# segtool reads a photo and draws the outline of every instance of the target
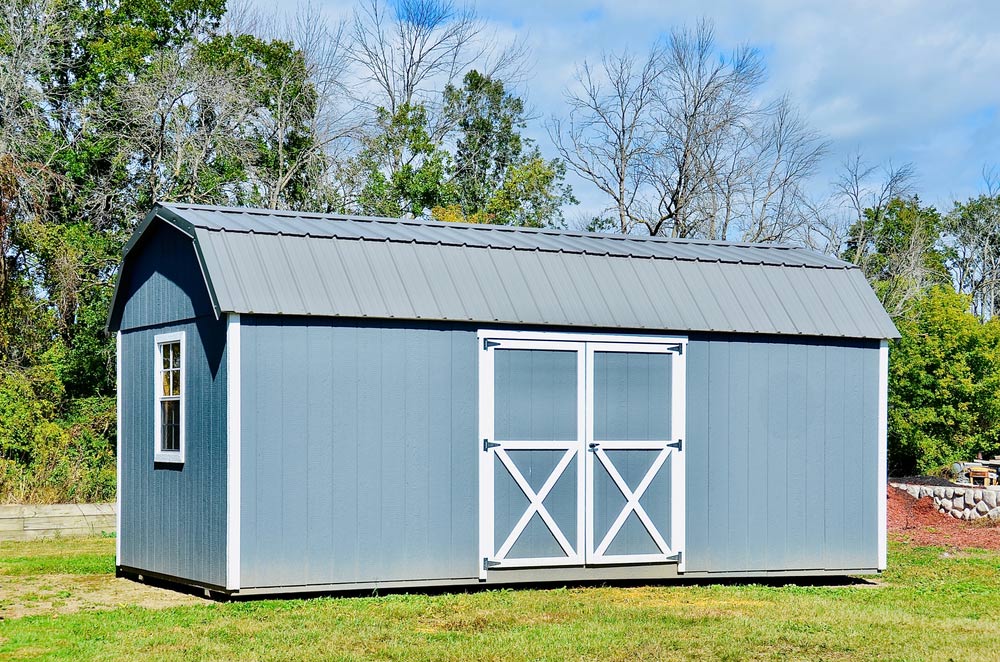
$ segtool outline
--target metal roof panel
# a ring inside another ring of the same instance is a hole
[[[857,267],[804,249],[782,246],[669,240],[560,231],[307,214],[266,210],[240,210],[187,205],[166,205],[162,213],[174,222],[189,223],[204,260],[208,284],[222,312],[441,320],[686,331],[706,331],[876,338],[899,336]]]

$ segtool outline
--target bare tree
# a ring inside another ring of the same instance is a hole
[[[42,110],[44,106],[39,80],[52,70],[57,49],[52,49],[52,44],[65,37],[66,29],[52,0],[11,0],[0,5],[0,304],[6,303],[18,256],[14,254],[13,234],[18,223],[38,216],[44,208],[44,200],[53,188],[63,185],[49,167],[58,154],[39,150],[40,136],[47,127]]]
[[[746,46],[738,48],[727,57],[718,57],[712,24],[702,20],[694,29],[676,29],[670,35],[665,52],[665,74],[658,88],[659,101],[654,119],[659,133],[663,136],[658,152],[649,165],[649,177],[655,196],[645,223],[651,235],[668,234],[679,237],[705,235],[707,220],[697,215],[695,201],[709,191],[715,182],[737,159],[731,158],[733,143],[744,144],[743,137],[758,114],[753,102],[755,93],[765,78],[759,53]]]
[[[993,165],[984,165],[981,172],[983,183],[984,194],[990,197],[995,197],[1000,196],[1000,167]]]
[[[591,182],[611,200],[606,211],[616,217],[619,232],[627,232],[641,226],[648,234],[725,239],[737,234],[744,240],[783,240],[795,236],[810,218],[802,191],[803,182],[813,174],[827,144],[803,122],[786,97],[772,103],[761,103],[757,96],[765,74],[759,53],[744,45],[723,58],[719,56],[711,24],[703,20],[693,29],[675,29],[664,43],[654,46],[644,59],[625,53],[604,55],[601,68],[582,64],[573,89],[567,94],[570,111],[567,120],[553,119],[547,127],[561,157],[578,174]]]
[[[360,67],[367,82],[373,85],[377,91],[374,97],[367,100],[394,115],[401,105],[435,100],[443,88],[463,74],[473,63],[478,63],[484,74],[514,82],[523,71],[525,51],[524,42],[518,42],[504,46],[487,29],[486,23],[478,17],[470,5],[457,5],[453,0],[402,0],[390,3],[385,0],[368,0],[355,11],[351,27],[351,58]]]
[[[308,171],[315,182],[315,194],[310,201],[298,201],[321,206],[323,196],[320,190],[330,182],[332,163],[351,147],[347,144],[360,133],[363,122],[358,104],[351,97],[346,75],[349,64],[347,25],[343,22],[330,23],[315,4],[302,5],[289,22],[270,36],[294,43],[302,58],[302,72],[285,69],[275,82],[272,106],[258,113],[256,120],[262,132],[277,151],[275,167],[259,172],[265,205],[274,209],[290,203],[286,191],[297,177]],[[305,149],[287,150],[288,138],[296,130],[309,136],[309,144]]]
[[[948,264],[956,289],[971,296],[971,311],[985,321],[996,316],[1000,305],[1000,193],[992,180],[988,169],[984,169],[984,193],[963,203],[957,203],[945,219],[946,243],[950,249]]]
[[[813,217],[811,204],[805,197],[803,185],[814,173],[827,148],[827,144],[818,133],[809,129],[786,98],[782,98],[770,108],[763,118],[763,123],[746,132],[745,144],[738,135],[731,145],[732,165],[721,170],[721,177],[712,177],[713,188],[719,188],[724,204],[725,213],[708,220],[710,229],[705,234],[711,238],[724,238],[730,235],[730,223],[735,222],[742,241],[801,241]]]
[[[893,200],[907,196],[913,191],[914,170],[911,163],[896,166],[891,163],[879,165],[866,162],[859,151],[843,162],[840,174],[834,185],[834,194],[848,215],[846,221],[849,226],[858,226],[851,240],[858,245],[852,256],[853,262],[862,268],[866,274],[870,271],[868,263],[872,255],[870,239],[867,235],[869,227],[878,227],[883,219],[888,207]]]
[[[120,143],[122,158],[136,161],[129,169],[138,174],[148,202],[181,199],[194,202],[238,202],[241,192],[234,178],[202,176],[216,164],[239,165],[244,170],[250,168],[253,148],[244,130],[256,109],[245,92],[253,83],[245,74],[213,66],[194,57],[189,52],[165,51],[159,53],[147,72],[137,80],[125,82],[119,92],[128,118],[127,128]]]
[[[606,53],[596,68],[584,61],[576,73],[578,91],[566,95],[570,110],[567,121],[553,118],[546,128],[561,158],[578,174],[590,181],[613,202],[608,210],[616,217],[619,232],[626,234],[646,219],[641,197],[646,191],[648,166],[657,150],[653,109],[656,99],[656,90],[663,69],[663,58],[659,50],[654,49],[643,59],[627,52],[620,54]]]
[[[803,225],[798,237],[801,244],[820,253],[837,256],[841,254],[848,237],[849,226],[843,222],[843,214],[833,199],[828,196],[816,198],[803,196],[800,212],[803,217]]]

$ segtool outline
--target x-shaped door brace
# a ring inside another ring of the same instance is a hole
[[[495,559],[504,559],[525,529],[533,516],[537,512],[566,555],[570,557],[577,555],[576,551],[561,530],[544,505],[544,501],[569,464],[578,452],[575,448],[568,449],[537,493],[532,488],[504,449],[495,448],[496,454],[518,486],[529,500],[530,504],[503,544],[496,552]]]
[[[620,531],[631,512],[635,512],[653,540],[662,553],[669,554],[671,550],[640,503],[641,498],[664,463],[669,453],[673,449],[667,448],[662,449],[633,493],[603,449],[598,447],[594,453],[606,470],[618,488],[626,499],[626,504],[600,543],[594,551],[595,556],[603,556],[610,545]]]

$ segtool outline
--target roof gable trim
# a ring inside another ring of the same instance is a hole
[[[197,258],[203,281],[208,293],[216,319],[220,319],[222,312],[218,297],[207,266],[200,244],[197,240],[195,226],[172,211],[158,204],[143,218],[124,248],[122,259],[120,263],[106,323],[105,330],[109,332],[118,330],[122,309],[125,303],[122,299],[121,287],[128,264],[129,255],[139,244],[142,238],[157,220],[170,226],[190,238]]]

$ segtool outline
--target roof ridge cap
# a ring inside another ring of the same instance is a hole
[[[227,214],[237,214],[253,216],[272,216],[313,220],[344,221],[424,227],[434,227],[484,232],[538,234],[567,237],[594,238],[623,242],[627,241],[705,246],[732,247],[784,251],[813,251],[805,247],[785,243],[749,242],[695,238],[668,237],[649,235],[630,235],[615,233],[603,233],[561,229],[430,220],[415,218],[402,218],[316,212],[301,212],[288,210],[242,207],[231,207],[170,202],[160,204],[165,207],[182,210],[187,209]],[[212,228],[191,220],[196,227]],[[305,233],[290,233],[290,236],[305,236]],[[272,231],[265,231],[261,233],[276,234]]]
[[[569,250],[563,247],[554,248],[541,246],[503,246],[455,241],[421,239],[416,237],[403,238],[383,237],[345,237],[334,234],[318,234],[310,232],[283,232],[279,230],[244,228],[207,227],[203,225],[194,224],[195,228],[208,232],[243,234],[267,236],[322,239],[381,243],[431,245],[529,252],[560,253],[610,257],[614,258],[666,260],[689,262],[729,264],[745,266],[771,266],[775,267],[844,270],[859,269],[857,265],[842,261],[838,264],[799,264],[785,262],[776,257],[772,259],[763,258],[749,259],[742,257],[727,258],[716,256],[680,255],[634,255],[622,250],[607,248],[600,250],[582,248],[577,250]]]

